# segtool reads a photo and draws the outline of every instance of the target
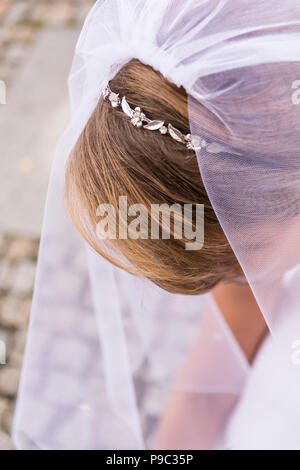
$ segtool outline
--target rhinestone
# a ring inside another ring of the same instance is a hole
[[[166,134],[168,130],[166,126],[162,126],[159,130],[161,134]]]
[[[139,121],[139,118],[135,117],[134,116],[131,120],[131,122],[134,126],[138,126],[137,125]]]
[[[201,149],[202,139],[198,136],[190,136],[189,134],[188,139],[187,148],[191,150],[197,150]]]
[[[109,98],[109,99],[111,103],[112,107],[117,107],[121,104],[120,103],[119,95],[113,92],[111,92]]]

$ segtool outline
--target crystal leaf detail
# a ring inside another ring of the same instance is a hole
[[[133,113],[133,111],[128,103],[129,102],[127,102],[125,97],[123,97],[122,100],[121,104],[123,112],[128,116],[131,118]]]
[[[144,126],[145,129],[152,130],[152,131],[160,129],[163,125],[164,127],[164,121],[154,120]]]
[[[202,138],[198,136],[193,136],[189,134],[190,135],[186,136],[186,140],[188,141],[187,145],[186,145],[188,149],[195,150],[200,150],[202,146]]]
[[[178,142],[183,143],[185,143],[185,136],[177,129],[170,124],[168,126],[169,135],[170,134],[172,138]]]

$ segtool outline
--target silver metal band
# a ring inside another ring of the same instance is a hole
[[[160,120],[151,120],[143,113],[140,107],[132,109],[126,100],[125,96],[121,99],[118,94],[111,90],[108,83],[102,92],[104,100],[109,100],[113,108],[121,107],[124,113],[130,118],[133,125],[139,128],[143,127],[145,129],[152,131],[158,130],[163,135],[169,134],[174,140],[185,145],[190,150],[199,150],[206,147],[207,143],[202,137],[189,134],[185,135],[176,128],[170,124],[165,125],[165,122]]]

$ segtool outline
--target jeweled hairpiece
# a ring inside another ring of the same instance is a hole
[[[125,97],[125,96],[121,99],[118,94],[111,90],[109,84],[107,84],[102,93],[104,100],[108,99],[114,108],[121,107],[124,113],[130,118],[133,125],[139,128],[143,127],[145,129],[152,131],[158,130],[162,134],[168,134],[176,141],[185,145],[190,150],[199,150],[202,148],[206,147],[207,143],[202,137],[189,134],[185,135],[176,128],[170,124],[165,125],[165,122],[160,120],[152,120],[146,117],[139,106],[132,110]]]

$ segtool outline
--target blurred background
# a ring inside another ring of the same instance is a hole
[[[83,22],[94,0],[0,0],[0,81],[1,85],[0,114],[0,326],[0,341],[5,341],[7,350],[5,365],[0,365],[0,450],[9,450],[14,448],[10,436],[12,420],[22,363],[36,264],[44,206],[51,163],[58,138],[66,125],[69,117],[67,86],[67,78],[71,63],[75,44]]]

